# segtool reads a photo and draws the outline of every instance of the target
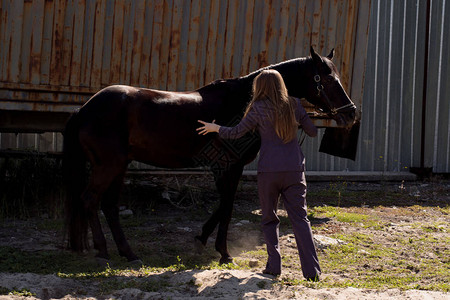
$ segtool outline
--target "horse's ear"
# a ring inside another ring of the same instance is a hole
[[[333,59],[334,53],[335,52],[334,47],[328,55],[327,58],[331,60]]]
[[[310,52],[311,56],[316,64],[320,64],[324,62],[323,61],[320,55],[318,55],[315,51],[311,45],[310,50]]]

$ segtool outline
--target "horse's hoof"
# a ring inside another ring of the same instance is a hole
[[[128,264],[128,265],[134,268],[139,268],[143,266],[144,265],[142,260],[138,259],[134,259],[136,260],[129,261]]]
[[[233,259],[232,257],[222,257],[219,261],[220,266],[221,265],[226,264],[234,264]]]
[[[95,257],[95,258],[97,265],[98,265],[102,267],[110,267],[112,266],[112,262],[108,259],[100,257]]]
[[[194,240],[194,245],[195,249],[198,254],[202,254],[205,248],[205,245],[196,237]]]

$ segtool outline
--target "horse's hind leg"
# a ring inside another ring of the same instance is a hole
[[[201,241],[204,246],[208,238],[218,223],[219,225],[215,244],[215,248],[221,255],[220,263],[222,264],[234,261],[228,251],[227,240],[228,229],[232,214],[234,198],[241,175],[243,170],[243,166],[233,165],[230,169],[222,172],[216,173],[216,184],[220,197],[220,204],[218,209],[213,214],[203,227],[201,236],[195,238]]]
[[[139,259],[133,252],[126,239],[120,224],[119,219],[119,213],[118,204],[119,196],[121,189],[123,185],[123,181],[125,170],[121,175],[117,176],[105,194],[102,201],[101,206],[102,210],[104,213],[120,255],[124,257],[129,261],[139,261]]]
[[[91,177],[88,186],[82,196],[83,201],[89,224],[92,232],[94,247],[98,252],[96,257],[102,259],[109,260],[109,255],[107,249],[106,240],[101,225],[98,214],[98,211],[100,207],[100,203],[103,196],[113,182],[118,172],[117,168],[113,166],[109,166],[93,165]]]

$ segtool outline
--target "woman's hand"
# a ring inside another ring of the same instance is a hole
[[[205,135],[208,133],[213,132],[219,132],[220,126],[216,124],[214,119],[212,123],[205,122],[200,120],[197,121],[205,126],[197,128],[198,134]]]

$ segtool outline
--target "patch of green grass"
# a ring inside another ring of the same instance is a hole
[[[388,243],[376,243],[374,238],[368,235],[358,233],[346,234],[342,233],[334,236],[346,242],[346,244],[332,246],[319,253],[319,258],[325,274],[346,274],[346,280],[325,276],[319,287],[347,287],[379,289],[383,288],[416,289],[438,290],[448,292],[449,288],[450,275],[448,271],[450,251],[445,248],[441,251],[436,252],[435,249],[450,242],[448,239],[437,241],[431,233],[418,239],[411,239],[400,234],[394,235]]]
[[[11,290],[7,288],[3,287],[0,286],[0,295],[16,296],[25,297],[29,297],[36,296],[36,294],[29,291],[31,290],[24,288],[23,288],[19,290],[19,289],[14,288]]]
[[[337,221],[350,223],[363,222],[369,219],[369,216],[367,215],[362,214],[358,213],[353,213],[345,212],[342,208],[330,206],[323,206],[319,207],[315,207],[313,208],[314,214],[314,216],[320,216],[330,218],[335,218]]]

